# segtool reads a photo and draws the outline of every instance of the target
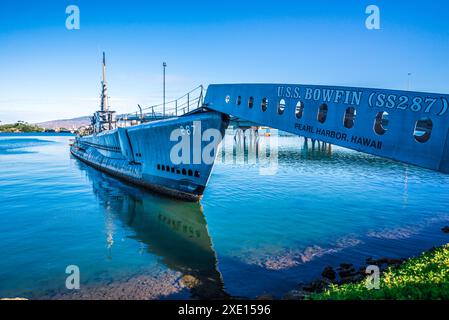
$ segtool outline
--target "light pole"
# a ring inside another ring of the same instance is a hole
[[[408,73],[408,81],[407,88],[408,86],[407,90],[410,91],[411,79],[410,80],[412,73]]]
[[[165,70],[167,65],[166,62],[163,62],[163,116],[165,116]]]

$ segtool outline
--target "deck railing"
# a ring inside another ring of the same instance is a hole
[[[139,104],[139,111],[132,113],[117,116],[117,121],[122,122],[136,121],[143,122],[155,120],[172,117],[180,116],[199,108],[203,105],[203,86],[200,85],[182,96],[174,100],[166,102],[165,105],[163,104],[154,105],[149,107],[141,107]]]

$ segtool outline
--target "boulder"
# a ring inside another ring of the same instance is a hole
[[[292,290],[285,294],[283,298],[285,300],[303,300],[307,295],[307,293],[302,290]]]
[[[321,274],[322,276],[322,277],[326,278],[330,280],[335,280],[336,277],[336,273],[331,266],[326,266]]]
[[[404,260],[403,259],[389,258],[385,261],[389,265],[398,265],[402,264]]]
[[[329,279],[325,278],[322,278],[324,279],[314,281],[303,287],[302,288],[304,291],[312,293],[318,293],[323,291],[328,288],[331,283],[332,283]]]
[[[353,264],[347,263],[341,263],[340,266],[339,270],[340,269],[348,269],[353,268]]]
[[[338,273],[340,277],[341,278],[352,277],[356,275],[357,274],[356,270],[352,267],[349,269],[347,269],[339,271]]]
[[[355,273],[344,277],[341,277],[340,280],[339,284],[356,283],[362,281],[365,277],[365,276],[359,273]]]
[[[181,279],[181,283],[187,287],[187,288],[191,289],[200,285],[201,281],[193,276],[186,274],[188,275],[184,275]]]
[[[372,258],[367,258],[366,261],[367,265],[376,265],[380,267],[380,266],[384,265],[388,266],[393,265],[397,265],[401,264],[404,260],[402,259],[392,258],[382,257],[378,259],[377,260]]]

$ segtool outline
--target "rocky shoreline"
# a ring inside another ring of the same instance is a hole
[[[300,283],[296,289],[290,291],[284,295],[282,299],[289,300],[301,300],[314,293],[320,293],[328,289],[331,284],[338,285],[360,282],[365,279],[367,275],[366,271],[368,266],[374,265],[378,267],[381,273],[390,267],[398,267],[408,259],[402,258],[400,259],[383,257],[378,259],[374,259],[370,257],[366,259],[365,264],[357,268],[351,263],[341,263],[335,268],[329,265],[324,268],[321,274],[322,278],[306,283]]]
[[[394,258],[382,257],[378,259],[374,259],[371,257],[367,257],[363,265],[356,269],[352,263],[341,263],[335,268],[329,265],[324,268],[321,274],[321,278],[307,283],[300,283],[296,289],[290,291],[283,296],[282,299],[289,300],[302,300],[313,294],[322,293],[332,285],[341,285],[360,282],[366,278],[368,274],[366,272],[368,266],[377,266],[381,274],[389,268],[397,268],[413,257],[407,258]],[[449,234],[449,226],[445,226],[441,230],[444,234]],[[258,299],[267,299],[266,295],[258,297]],[[436,248],[434,247],[426,251],[430,252]]]

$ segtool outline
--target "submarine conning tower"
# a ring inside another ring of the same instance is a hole
[[[99,133],[105,130],[110,130],[114,128],[116,123],[115,115],[115,111],[110,111],[109,106],[107,89],[106,72],[106,63],[105,52],[103,52],[102,69],[101,94],[100,110],[95,113],[92,119],[92,125],[94,133]]]

